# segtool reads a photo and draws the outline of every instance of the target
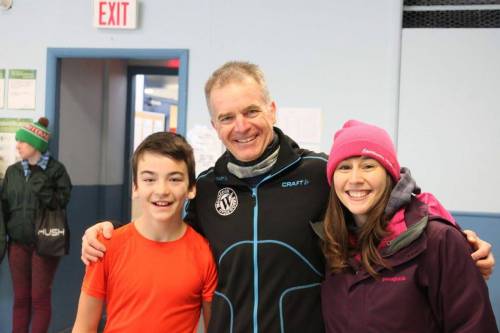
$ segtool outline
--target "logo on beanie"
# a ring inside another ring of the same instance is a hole
[[[362,154],[369,155],[377,157],[382,160],[386,162],[391,169],[394,169],[394,167],[392,163],[382,155],[374,151],[370,150],[366,148],[365,147],[362,151]]]
[[[236,192],[232,189],[227,187],[218,191],[217,198],[215,204],[215,209],[220,215],[225,216],[232,214],[236,209],[238,205],[238,198]]]
[[[23,128],[31,132],[35,135],[39,137],[43,140],[47,142],[48,142],[49,138],[49,133],[31,124],[28,124]]]
[[[18,141],[27,143],[37,150],[43,153],[47,150],[50,136],[50,133],[47,128],[48,124],[48,119],[41,117],[38,122],[29,124],[23,126],[17,130],[15,136],[15,140]]]

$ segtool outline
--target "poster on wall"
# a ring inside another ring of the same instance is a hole
[[[11,69],[9,71],[7,91],[7,107],[10,109],[18,109],[33,110],[35,109],[36,83],[36,70],[22,69]]]
[[[22,126],[33,121],[30,119],[0,118],[0,179],[4,179],[5,172],[8,166],[20,160],[19,156],[16,149],[15,132]]]
[[[5,86],[5,69],[0,69],[0,109],[3,108],[4,108],[4,104]]]
[[[135,111],[134,132],[134,151],[140,143],[148,136],[151,134],[165,130],[165,114],[161,113],[142,111]]]
[[[196,125],[190,129],[187,134],[187,139],[193,148],[196,168],[196,174],[198,175],[203,171],[213,166],[217,160],[225,150],[225,148],[222,144],[217,135],[217,132],[211,127],[203,125]]]
[[[300,147],[314,151],[321,152],[321,143],[322,115],[321,109],[317,108],[290,108],[279,108],[277,115],[277,126],[290,136],[298,143]]]

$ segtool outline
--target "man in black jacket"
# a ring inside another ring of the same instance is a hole
[[[322,219],[328,198],[329,188],[326,176],[326,156],[302,149],[274,125],[276,121],[276,106],[270,95],[262,72],[256,65],[243,62],[229,62],[214,72],[206,84],[205,93],[212,124],[227,150],[217,161],[215,166],[201,173],[197,181],[197,197],[188,204],[186,220],[209,240],[218,265],[219,281],[215,297],[212,303],[212,314],[208,332],[324,332],[320,308],[320,284],[323,278],[324,265],[318,239],[309,224]],[[104,225],[87,230],[82,251],[82,261],[95,260],[103,253],[89,247],[88,242],[101,251],[103,246],[95,242],[95,235]],[[481,251],[489,253],[489,243]],[[106,225],[105,235],[109,233],[111,225]],[[491,267],[493,263],[491,256],[486,266]]]

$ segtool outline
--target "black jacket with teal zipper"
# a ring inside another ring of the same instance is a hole
[[[297,144],[275,127],[280,147],[277,162],[266,176],[253,187],[229,173],[226,167],[230,157],[227,152],[220,157],[214,167],[202,173],[197,179],[197,197],[188,204],[186,220],[209,240],[218,267],[219,283],[212,304],[212,314],[208,331],[220,333],[229,332],[324,332],[323,322],[321,317],[320,284],[323,279],[324,263],[318,239],[310,226],[310,222],[322,220],[328,198],[329,188],[325,175],[327,156],[300,149]]]

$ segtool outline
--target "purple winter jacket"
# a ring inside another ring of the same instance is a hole
[[[427,205],[415,198],[405,209],[397,213],[389,224],[396,224],[398,215],[406,227],[400,234],[393,235],[381,250],[381,254],[392,269],[377,268],[381,279],[373,279],[354,258],[349,262],[350,268],[344,273],[327,273],[322,286],[322,311],[327,333],[340,332],[354,333],[359,332],[469,332],[480,333],[498,332],[486,284],[470,256],[471,250],[463,234],[454,226],[443,220],[429,214]]]

